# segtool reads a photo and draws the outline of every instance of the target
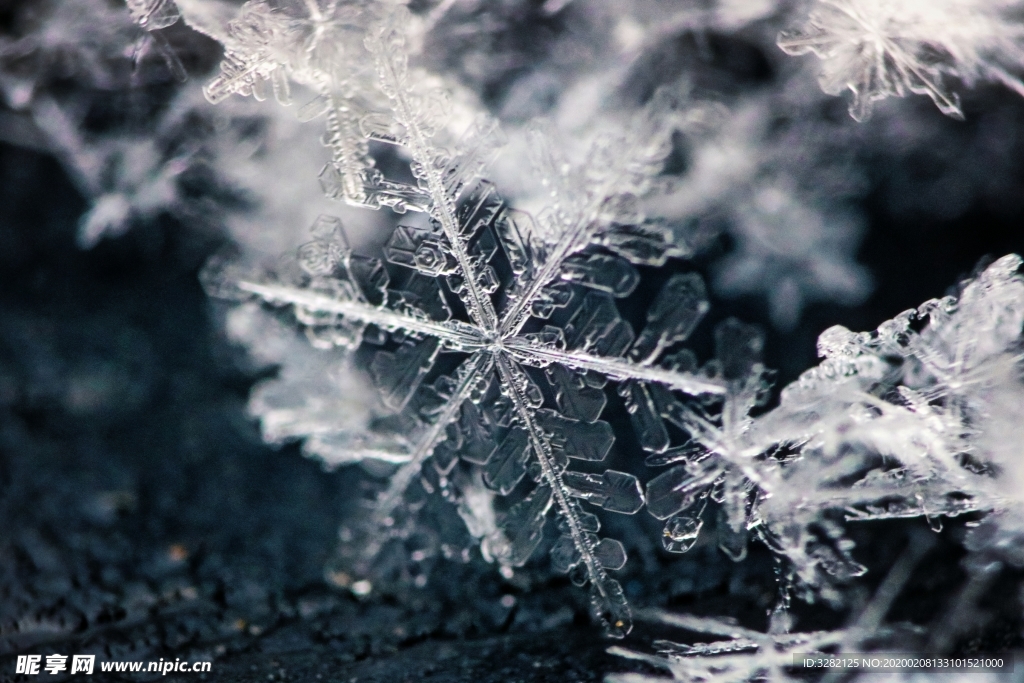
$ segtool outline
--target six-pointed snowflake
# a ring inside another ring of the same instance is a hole
[[[617,513],[635,514],[645,502],[636,476],[613,470],[591,473],[570,470],[570,459],[602,462],[615,440],[610,425],[601,420],[607,380],[617,381],[642,440],[652,439],[653,395],[711,395],[725,392],[723,381],[693,373],[691,355],[665,353],[688,336],[707,309],[702,282],[694,275],[672,276],[655,299],[639,337],[617,312],[615,298],[631,295],[640,279],[632,263],[657,264],[688,251],[662,224],[646,224],[636,205],[664,164],[679,102],[661,92],[617,139],[598,140],[582,169],[552,160],[546,180],[552,202],[536,221],[508,207],[479,175],[491,152],[492,126],[478,123],[455,154],[434,141],[442,122],[444,101],[437,93],[417,91],[406,64],[400,14],[395,12],[373,27],[365,43],[375,59],[380,88],[392,107],[386,132],[372,127],[381,117],[367,116],[361,123],[370,136],[402,147],[410,157],[415,184],[388,183],[404,198],[401,209],[424,212],[426,221],[397,227],[383,251],[392,269],[349,250],[338,221],[325,217],[313,228],[316,239],[299,250],[293,267],[260,276],[212,276],[218,287],[292,309],[317,345],[356,348],[365,342],[386,345],[371,358],[370,369],[384,404],[402,416],[404,449],[388,459],[401,462],[378,497],[356,543],[355,571],[366,572],[387,541],[410,532],[403,498],[416,480],[460,503],[460,512],[473,516],[474,481],[481,481],[491,493],[516,500],[493,524],[475,523],[485,555],[508,567],[523,565],[540,543],[549,510],[558,516],[562,536],[551,549],[554,566],[590,584],[594,611],[615,635],[629,632],[631,615],[620,585],[607,573],[625,564],[625,550],[617,540],[599,537],[599,519],[581,508],[580,499]],[[350,444],[356,454],[374,451],[364,435],[337,433],[333,439]],[[457,466],[477,473],[476,478],[452,474]],[[664,451],[670,444],[664,438],[646,447]]]

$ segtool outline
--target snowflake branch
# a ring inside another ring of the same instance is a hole
[[[656,366],[642,365],[618,358],[597,356],[578,351],[569,351],[535,343],[521,337],[513,337],[502,342],[506,349],[518,362],[537,367],[544,367],[554,362],[578,371],[594,371],[620,381],[633,380],[658,383],[691,395],[723,395],[726,391],[726,387],[723,383],[705,379],[693,374],[669,370]]]
[[[464,288],[459,294],[463,299],[472,318],[485,330],[494,331],[497,327],[497,315],[490,297],[480,288],[473,263],[468,254],[455,213],[455,201],[446,191],[441,172],[434,163],[441,154],[429,141],[430,137],[421,125],[421,113],[410,99],[405,74],[404,40],[394,28],[386,24],[377,31],[382,35],[368,37],[366,43],[369,50],[374,54],[384,89],[394,111],[396,120],[405,128],[407,137],[405,142],[413,158],[414,173],[424,182],[432,201],[429,214],[440,224],[465,281]],[[393,15],[391,21],[398,21]]]
[[[237,283],[237,287],[243,291],[251,293],[272,304],[286,304],[310,310],[341,315],[349,319],[368,324],[373,324],[389,332],[403,332],[437,338],[448,350],[472,352],[483,346],[484,341],[476,328],[456,320],[437,322],[400,313],[384,307],[357,301],[337,299],[328,295],[284,285],[263,284],[244,280]]]
[[[550,443],[542,434],[532,417],[523,388],[528,381],[522,371],[501,354],[496,357],[496,366],[503,382],[503,388],[508,391],[521,427],[527,431],[532,449],[540,465],[544,481],[550,488],[573,542],[581,557],[593,590],[599,596],[601,612],[608,614],[607,625],[611,635],[622,637],[632,629],[630,612],[617,581],[608,577],[606,572],[594,553],[594,549],[584,530],[575,508],[569,500],[568,489],[562,478],[561,470],[555,462]]]
[[[445,431],[448,425],[457,419],[462,404],[469,398],[480,382],[493,367],[493,359],[488,353],[477,353],[465,361],[458,372],[459,379],[455,389],[435,420],[417,444],[410,455],[408,462],[401,466],[390,479],[388,486],[374,502],[374,519],[378,524],[390,516],[401,502],[405,491],[419,473],[425,460],[430,457],[436,447],[447,438]]]

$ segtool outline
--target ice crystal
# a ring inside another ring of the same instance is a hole
[[[736,620],[667,613],[659,610],[645,610],[641,617],[664,628],[681,629],[712,640],[688,644],[665,640],[654,640],[655,656],[618,646],[609,647],[610,653],[632,660],[643,662],[669,672],[673,680],[709,683],[732,683],[777,682],[806,680],[807,675],[796,663],[797,656],[836,657],[851,653],[871,652],[883,642],[889,647],[899,644],[906,647],[920,639],[921,630],[909,624],[884,624],[884,617],[909,576],[909,572],[931,544],[913,544],[892,569],[883,584],[854,621],[844,628],[814,631],[790,631],[793,617],[781,606],[772,611],[766,633],[741,626]],[[609,683],[651,683],[667,679],[639,674],[624,673],[608,676]]]
[[[370,125],[366,115],[367,98],[380,98],[379,92],[364,86],[373,79],[363,45],[366,24],[373,19],[374,7],[362,3],[318,2],[295,0],[249,0],[229,23],[224,37],[225,53],[220,74],[205,87],[206,98],[216,103],[235,93],[264,100],[271,92],[280,104],[292,104],[292,82],[313,91],[314,97],[297,111],[300,120],[310,120],[326,114],[327,130],[323,143],[331,150],[332,160],[322,171],[321,180],[329,197],[375,208],[387,205],[402,211],[406,199],[376,170],[360,125]]]
[[[855,334],[837,326],[819,338],[819,351],[827,359],[782,391],[780,406],[758,417],[750,415],[767,393],[766,373],[756,360],[762,343],[753,328],[729,320],[717,330],[718,357],[702,374],[722,379],[726,389],[719,404],[655,398],[651,435],[664,417],[690,435],[689,443],[667,450],[652,449],[649,465],[673,465],[646,485],[647,511],[666,522],[663,543],[670,552],[687,552],[703,527],[704,498],[719,502],[718,542],[725,554],[742,559],[750,530],[787,561],[786,591],[795,588],[807,599],[842,600],[836,586],[866,571],[852,556],[853,547],[840,522],[926,516],[939,529],[942,517],[973,511],[995,513],[989,531],[979,537],[979,550],[1017,536],[1013,511],[1019,507],[1015,460],[1006,452],[1007,434],[1015,434],[1021,419],[1020,340],[1024,315],[1024,281],[1018,273],[1020,258],[1008,255],[962,287],[959,296],[929,301],[870,332]]]
[[[652,665],[671,674],[673,680],[709,683],[749,683],[755,681],[781,682],[800,679],[790,675],[794,662],[794,654],[824,654],[835,650],[837,646],[870,636],[878,636],[880,632],[861,629],[789,633],[775,632],[764,633],[745,628],[730,620],[655,612],[649,615],[651,619],[665,626],[684,629],[716,640],[689,645],[663,640],[653,642],[658,654],[650,655],[615,646],[608,650],[613,654]],[[612,674],[606,679],[611,683],[650,683],[667,679],[639,674]]]
[[[747,436],[751,426],[750,411],[766,398],[767,382],[766,372],[758,361],[763,342],[757,329],[730,319],[716,329],[716,359],[705,370],[705,375],[720,377],[728,388],[714,416],[700,405],[688,406],[670,397],[660,396],[656,401],[659,410],[650,412],[650,433],[657,432],[662,439],[648,459],[650,465],[675,465],[647,483],[648,511],[657,518],[667,520],[663,538],[665,548],[671,552],[685,552],[691,548],[702,525],[703,504],[697,513],[692,512],[697,503],[712,494],[721,505],[722,524],[719,533],[719,546],[728,556],[737,561],[745,557],[752,490],[761,479],[759,463],[756,459],[764,448],[759,444],[751,444]],[[667,451],[667,433],[661,419],[666,419],[690,434],[690,441]]]
[[[508,567],[524,565],[542,540],[545,518],[554,509],[563,535],[552,547],[552,565],[591,585],[593,610],[617,636],[630,630],[630,612],[619,583],[607,574],[625,564],[625,549],[617,540],[599,537],[599,520],[580,505],[583,500],[612,512],[634,514],[645,504],[640,483],[633,474],[608,469],[598,474],[570,470],[570,460],[604,461],[615,439],[609,424],[599,419],[606,400],[601,388],[610,380],[619,382],[642,438],[648,440],[649,386],[670,397],[675,391],[695,395],[723,393],[723,382],[691,373],[686,356],[665,356],[665,352],[685,339],[706,310],[702,285],[696,275],[671,277],[654,303],[639,337],[617,313],[614,300],[632,293],[640,278],[632,263],[658,264],[687,250],[656,224],[646,228],[636,205],[663,165],[680,102],[663,92],[617,138],[600,140],[580,169],[551,161],[548,165],[549,207],[536,219],[508,207],[480,174],[495,139],[490,124],[477,123],[454,154],[434,139],[443,125],[443,97],[414,88],[406,63],[401,13],[394,11],[372,26],[365,43],[375,60],[379,86],[390,105],[392,123],[381,133],[371,113],[361,124],[371,137],[398,145],[409,155],[416,184],[387,181],[398,208],[425,213],[426,221],[397,226],[383,253],[403,274],[351,251],[338,220],[323,216],[314,227],[315,240],[299,249],[293,267],[262,276],[210,275],[217,292],[256,297],[274,306],[291,308],[316,346],[354,348],[366,343],[386,344],[369,365],[383,404],[402,415],[404,448],[389,458],[400,462],[350,547],[357,550],[352,569],[365,574],[389,539],[411,534],[403,501],[415,480],[457,502],[488,558]],[[495,495],[517,501],[493,522],[475,483],[480,481]],[[456,369],[438,374],[442,354],[458,357]],[[459,460],[477,476],[452,473]]]
[[[44,1],[34,3],[24,3],[12,9],[10,22],[0,40],[0,85],[7,105],[18,110],[29,106],[39,89],[45,91],[55,80],[75,78],[100,88],[110,88],[120,81],[126,65],[125,53],[139,33],[124,8],[99,0],[83,0],[79,2]]]
[[[299,244],[286,227],[297,216],[307,222],[334,205],[325,198],[309,160],[316,158],[329,159],[314,130],[319,124],[300,121],[294,111],[238,98],[214,107],[208,102],[196,80],[170,86],[168,75],[184,77],[184,68],[162,32],[181,21],[199,33],[182,30],[175,43],[178,52],[201,54],[210,47],[203,35],[228,43],[238,6],[213,0],[131,0],[126,7],[91,8],[44,4],[20,12],[13,27],[25,35],[14,42],[0,75],[9,104],[22,113],[8,116],[0,132],[9,143],[39,148],[57,157],[90,207],[81,218],[77,243],[85,249],[125,233],[133,226],[167,214],[184,223],[210,227],[222,221],[235,241],[254,253],[278,253]],[[117,102],[117,121],[98,130],[89,122],[105,114],[110,101]],[[74,89],[52,87],[54,82],[74,75]],[[167,100],[154,104],[152,85],[169,95]],[[89,21],[96,21],[105,31],[87,30]],[[156,72],[148,70],[154,61],[163,66]]]
[[[958,296],[929,301],[880,326],[876,332],[855,334],[839,326],[826,331],[819,339],[819,351],[827,359],[784,390],[780,407],[764,418],[766,427],[787,432],[786,439],[800,443],[803,459],[793,466],[767,505],[773,518],[794,520],[824,506],[843,510],[848,519],[924,516],[936,520],[974,510],[1001,512],[1018,507],[1015,458],[1008,457],[1002,437],[1020,421],[1020,377],[1020,340],[1024,315],[1024,281],[1019,274],[1020,258],[1014,255],[999,260],[962,287]],[[784,544],[789,554],[803,552],[792,539]]]
[[[280,366],[278,376],[257,386],[250,399],[250,409],[261,417],[264,437],[269,442],[278,443],[297,437],[308,437],[303,444],[305,454],[319,457],[331,467],[370,457],[385,462],[396,457],[402,462],[400,445],[378,441],[371,452],[360,449],[357,443],[345,440],[346,435],[364,429],[370,418],[369,407],[361,397],[366,388],[356,375],[347,369],[343,352],[313,348],[303,336],[250,303],[232,309],[228,316],[226,328],[230,337],[245,342],[250,353],[259,363]]]
[[[928,95],[943,113],[959,118],[963,116],[958,95],[952,91],[950,81],[958,79],[969,87],[984,81],[998,82],[1024,95],[1024,86],[1018,74],[1024,65],[1024,24],[1020,24],[1020,0],[942,0],[938,2],[915,0],[818,0],[802,28],[781,33],[777,44],[792,56],[812,53],[824,61],[820,82],[825,93],[837,95],[847,88],[854,94],[849,113],[859,122],[869,117],[875,102],[893,96],[902,97],[909,93]]]

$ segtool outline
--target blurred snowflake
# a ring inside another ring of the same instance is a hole
[[[1024,69],[1024,24],[1020,23],[1021,3],[1013,0],[818,0],[802,28],[781,33],[777,44],[792,56],[813,53],[825,62],[820,81],[823,91],[836,96],[848,88],[854,93],[849,114],[860,122],[870,116],[874,102],[893,96],[902,97],[909,93],[928,95],[943,113],[959,118],[963,117],[958,96],[951,90],[949,81],[956,78],[970,87],[985,80],[1002,84],[1024,96],[1024,83],[1012,72]]]

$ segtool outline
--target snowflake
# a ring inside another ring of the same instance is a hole
[[[768,393],[767,373],[757,361],[762,341],[754,328],[728,320],[715,333],[719,356],[701,374],[723,380],[725,394],[687,402],[652,391],[659,416],[688,433],[690,442],[670,450],[654,450],[649,466],[673,466],[646,484],[647,511],[666,522],[662,542],[669,552],[686,552],[695,545],[704,523],[702,517],[709,497],[719,504],[718,543],[724,553],[741,560],[751,531],[786,563],[784,590],[800,590],[804,599],[842,603],[838,586],[867,571],[852,557],[853,542],[846,537],[842,522],[925,516],[939,530],[942,517],[974,512],[991,512],[985,531],[975,532],[977,550],[1021,565],[1019,555],[1007,550],[1019,536],[1019,465],[1007,445],[1015,442],[1021,423],[1020,343],[1024,316],[1024,281],[1018,273],[1021,258],[1008,255],[962,287],[959,296],[930,301],[881,325],[876,332],[855,334],[838,326],[825,331],[819,339],[819,352],[827,359],[782,390],[780,406],[757,417],[752,414]]]
[[[648,458],[648,464],[654,466],[674,464],[672,468],[651,480],[647,486],[648,511],[658,519],[667,520],[662,540],[667,551],[680,553],[688,551],[695,543],[703,525],[702,516],[709,495],[719,503],[723,519],[719,543],[721,550],[737,562],[746,556],[747,530],[750,519],[750,499],[753,485],[763,480],[762,465],[757,458],[764,449],[760,443],[751,443],[748,436],[752,422],[749,412],[765,399],[768,386],[767,373],[757,360],[764,342],[756,329],[731,319],[718,326],[716,333],[717,358],[705,370],[705,375],[722,377],[727,388],[720,410],[713,416],[700,405],[687,406],[669,396],[658,395],[659,416],[672,422],[692,437],[687,443],[674,449],[657,451]],[[652,426],[667,440],[667,431],[658,419]],[[698,501],[704,501],[697,513],[692,512]]]
[[[30,105],[38,90],[44,90],[55,81],[72,77],[98,88],[111,89],[120,81],[125,61],[124,51],[138,31],[122,8],[111,7],[109,3],[96,0],[84,0],[78,2],[43,1],[35,3],[24,3],[12,10],[4,35],[0,36],[0,88],[9,107],[22,110]]]
[[[1022,10],[1018,0],[819,0],[802,29],[780,33],[778,45],[790,55],[813,53],[825,62],[819,83],[825,92],[836,96],[848,87],[854,95],[849,114],[860,122],[870,116],[874,102],[893,96],[902,97],[909,93],[928,95],[943,113],[958,118],[963,117],[958,96],[950,90],[949,79],[958,79],[969,86],[984,81],[999,82],[1024,96],[1024,83],[1011,72],[1024,67],[1024,27],[1012,16]]]
[[[12,27],[16,40],[0,39],[0,85],[10,106],[26,111],[43,149],[57,157],[81,193],[93,204],[79,222],[78,244],[89,249],[106,236],[120,236],[136,220],[149,220],[165,211],[186,220],[196,220],[195,196],[186,199],[181,187],[183,177],[196,168],[195,119],[201,117],[199,102],[189,89],[179,90],[165,106],[152,107],[152,92],[136,86],[150,84],[138,77],[149,50],[156,48],[170,72],[184,79],[184,68],[160,31],[179,19],[174,4],[168,0],[129,0],[128,8],[112,6],[109,2],[29,3],[14,12]],[[114,99],[118,98],[118,122],[98,132],[90,123]],[[167,80],[164,73],[156,81]]]
[[[766,297],[772,322],[776,328],[786,331],[795,328],[807,303],[829,301],[849,305],[861,303],[871,290],[870,277],[864,267],[854,261],[852,253],[862,232],[862,222],[855,212],[839,209],[823,210],[784,182],[774,186],[766,183],[734,208],[729,231],[736,243],[736,251],[723,259],[716,269],[715,291],[724,296],[757,293]]]
[[[599,521],[576,501],[582,499],[609,511],[634,514],[645,504],[640,484],[634,475],[609,469],[598,474],[569,470],[570,458],[597,463],[605,459],[615,438],[609,424],[599,419],[607,399],[601,389],[609,379],[618,381],[636,425],[643,431],[652,404],[648,388],[697,395],[723,393],[723,382],[690,372],[688,354],[664,354],[687,337],[707,309],[701,281],[694,275],[672,276],[655,299],[639,337],[619,315],[613,299],[631,294],[640,278],[632,263],[657,265],[688,252],[663,225],[646,224],[636,205],[664,164],[680,103],[663,92],[617,138],[598,141],[582,169],[548,158],[550,205],[537,219],[509,208],[479,175],[493,148],[494,126],[479,122],[453,154],[434,141],[442,125],[444,99],[434,92],[417,91],[406,65],[401,11],[386,14],[365,39],[391,110],[386,136],[365,125],[371,136],[401,146],[410,156],[415,185],[392,184],[404,199],[402,209],[425,213],[426,223],[397,227],[384,249],[388,261],[407,270],[396,288],[382,263],[352,253],[337,219],[322,217],[314,227],[315,240],[299,249],[293,266],[265,276],[244,275],[228,264],[207,276],[214,294],[252,296],[277,307],[290,306],[315,345],[356,349],[366,342],[390,345],[375,354],[369,368],[385,405],[400,413],[403,428],[387,438],[404,442],[403,450],[388,459],[402,462],[375,501],[362,537],[348,545],[359,550],[355,570],[363,574],[390,539],[409,535],[405,495],[415,480],[457,502],[487,557],[507,567],[524,565],[542,540],[545,518],[554,509],[563,534],[552,549],[552,565],[591,585],[593,610],[616,636],[631,628],[630,612],[620,585],[607,572],[623,567],[626,553],[620,541],[598,537]],[[358,452],[380,442],[361,434],[334,433],[333,447],[356,443]],[[456,354],[457,368],[425,383],[442,354]],[[494,495],[519,500],[497,518],[485,508]],[[459,459],[477,474],[463,477],[454,470]],[[520,483],[534,482],[526,493]]]

